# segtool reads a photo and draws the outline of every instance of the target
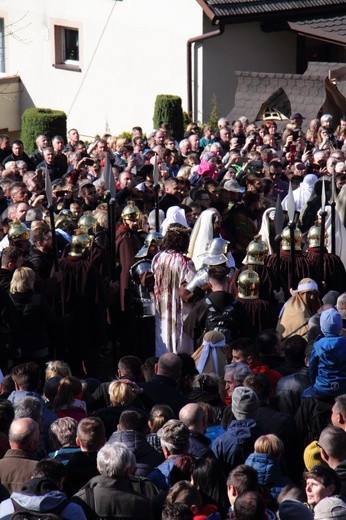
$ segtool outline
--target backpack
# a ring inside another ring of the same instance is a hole
[[[203,335],[207,332],[214,330],[221,332],[225,336],[225,340],[228,345],[231,342],[240,337],[240,332],[238,327],[234,318],[234,309],[238,302],[235,300],[229,305],[221,309],[216,309],[209,298],[206,298],[206,302],[208,306],[208,311],[205,328]]]
[[[11,520],[62,520],[61,513],[69,503],[70,501],[66,498],[55,508],[49,512],[31,511],[24,508],[18,504],[15,500],[11,499],[14,507],[14,513],[10,516]]]

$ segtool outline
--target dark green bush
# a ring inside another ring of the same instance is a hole
[[[27,153],[31,153],[36,147],[35,141],[38,135],[43,134],[47,136],[50,141],[56,135],[62,136],[66,143],[66,114],[62,111],[39,108],[29,108],[22,114],[21,135],[21,140],[23,141],[25,150]]]
[[[157,95],[155,103],[153,122],[154,128],[158,129],[162,123],[168,123],[173,136],[176,140],[180,140],[183,138],[184,130],[184,124],[182,106],[182,101],[180,97],[172,95]]]

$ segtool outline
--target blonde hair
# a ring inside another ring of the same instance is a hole
[[[284,445],[280,438],[273,434],[264,435],[259,437],[255,442],[254,447],[254,453],[263,453],[275,456],[278,460],[281,457],[284,451]]]
[[[108,229],[108,215],[107,211],[103,210],[98,210],[94,213],[94,217],[96,221],[99,226],[105,229]]]
[[[177,176],[177,178],[180,178],[189,180],[191,176],[191,166],[185,165],[183,165],[179,170]]]
[[[35,276],[35,272],[31,269],[27,267],[20,267],[15,270],[11,282],[10,287],[10,291],[12,294],[25,292],[29,290],[33,290],[34,286]]]
[[[121,151],[122,146],[128,142],[126,138],[118,138],[115,146],[116,150],[117,151]]]
[[[71,376],[71,371],[69,366],[66,362],[59,360],[52,360],[54,361],[50,361],[46,364],[45,377],[46,380],[53,378],[51,377],[59,376],[63,378],[68,377],[66,376]]]
[[[116,380],[111,383],[109,387],[109,391],[110,401],[112,405],[126,405],[132,403],[135,398],[135,395],[130,385],[120,380]]]
[[[107,144],[108,146],[113,152],[116,151],[116,146],[118,139],[116,136],[109,136],[107,140]]]

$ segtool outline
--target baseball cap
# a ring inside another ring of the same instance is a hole
[[[335,497],[326,497],[316,504],[314,511],[314,516],[315,520],[338,518],[341,520],[341,518],[346,519],[346,503],[339,498]]]
[[[223,188],[229,191],[235,192],[237,193],[241,193],[245,192],[245,188],[240,186],[237,180],[235,179],[233,179],[226,181],[225,184],[224,183]]]

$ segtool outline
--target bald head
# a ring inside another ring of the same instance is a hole
[[[171,353],[167,353],[160,356],[157,366],[157,375],[160,375],[172,378],[173,379],[178,380],[181,374],[182,365],[182,361],[180,359],[177,354]]]
[[[179,416],[179,420],[183,422],[189,429],[193,431],[197,431],[204,434],[206,430],[206,424],[205,413],[202,407],[196,403],[191,403],[184,406],[180,411]]]
[[[32,419],[28,418],[15,419],[11,424],[9,432],[9,441],[11,449],[21,449],[30,452],[35,452],[38,446],[39,438],[39,427],[36,421]]]

